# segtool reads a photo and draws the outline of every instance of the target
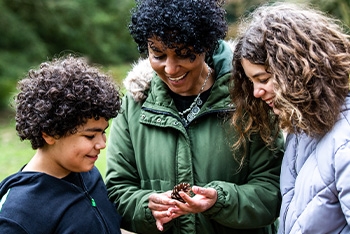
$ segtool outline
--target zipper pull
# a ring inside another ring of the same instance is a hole
[[[96,207],[96,203],[94,199],[92,198],[91,197],[91,202],[93,207]]]

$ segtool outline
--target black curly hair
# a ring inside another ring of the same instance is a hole
[[[93,118],[97,120],[100,118],[110,119],[117,116],[121,103],[119,88],[114,82],[111,77],[103,73],[95,66],[90,66],[85,58],[69,55],[42,63],[37,71],[33,69],[28,72],[25,78],[18,82],[18,87],[19,93],[15,96],[16,114],[16,130],[21,140],[30,140],[33,149],[41,148],[46,144],[42,136],[42,132],[58,138],[75,133],[78,127],[86,123],[88,119]]]
[[[129,29],[131,34],[138,46],[139,52],[146,54],[148,45],[148,40],[154,36],[161,41],[167,48],[174,49],[177,54],[183,54],[185,51],[189,57],[194,58],[196,54],[201,54],[205,52],[210,56],[218,45],[218,41],[225,38],[228,27],[225,17],[226,11],[222,8],[224,1],[220,0],[136,0],[136,6],[132,11],[131,21],[129,25]]]

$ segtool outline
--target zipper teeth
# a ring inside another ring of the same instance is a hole
[[[104,228],[104,232],[110,233],[109,232],[108,225],[107,225],[105,220],[99,210],[93,197],[88,193],[87,188],[81,174],[79,172],[79,178],[81,182],[85,195],[86,196],[90,199],[92,207],[93,207],[97,208],[95,209],[100,217],[101,223]]]
[[[94,199],[92,198],[91,197],[91,202],[93,207],[96,207],[96,203]]]
[[[172,116],[177,119],[181,121],[181,117],[178,116],[173,114],[173,113],[166,111],[160,111],[155,109],[144,107],[140,108],[142,109],[156,114],[160,114]],[[201,115],[197,115],[195,119],[202,116],[209,114],[216,113],[228,113],[233,112],[236,110],[234,109],[220,109],[218,110],[210,110],[200,114]]]
[[[85,184],[81,174],[79,172],[79,178],[83,188],[85,195],[90,199],[91,203],[92,206],[95,207],[96,207],[96,203],[93,197],[88,193],[87,188]]]

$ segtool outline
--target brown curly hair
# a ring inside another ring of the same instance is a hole
[[[264,5],[258,8],[250,15],[242,20],[234,51],[233,66],[234,66],[230,89],[231,97],[237,108],[232,120],[232,124],[241,134],[240,140],[235,146],[241,145],[252,132],[259,132],[264,141],[269,144],[273,143],[272,129],[279,127],[290,133],[298,133],[303,132],[314,137],[321,137],[330,130],[337,120],[346,96],[349,92],[350,46],[349,35],[346,35],[338,20],[332,18],[321,12],[306,5],[297,5],[289,3],[276,3],[271,5]],[[269,106],[263,100],[253,97],[253,85],[246,76],[241,63],[243,58],[254,64],[264,65],[267,72],[271,73],[274,86],[275,95],[274,106],[281,111],[279,116],[275,116]],[[241,121],[242,117],[248,121]]]
[[[89,66],[86,59],[69,55],[42,63],[37,70],[32,69],[28,73],[25,78],[18,82],[18,87],[19,93],[15,96],[16,114],[16,130],[21,140],[30,140],[33,149],[41,148],[45,145],[45,141],[42,136],[42,132],[58,138],[75,133],[78,127],[86,123],[88,119],[93,118],[97,120],[100,118],[110,119],[117,116],[121,103],[119,89],[115,84],[111,77],[103,73],[95,66]]]

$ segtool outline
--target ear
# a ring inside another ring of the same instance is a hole
[[[44,140],[45,140],[48,145],[53,145],[55,143],[56,139],[54,137],[50,136],[44,132],[42,132],[42,136]]]

